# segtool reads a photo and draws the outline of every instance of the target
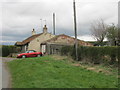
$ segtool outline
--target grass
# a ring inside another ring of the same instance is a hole
[[[61,58],[58,59],[52,56],[46,56],[42,57],[32,58],[21,59],[15,60],[7,63],[10,68],[10,69],[12,76],[12,87],[15,88],[117,88],[118,86],[118,80],[116,76],[117,75],[106,75],[103,73],[99,73],[89,70],[85,69],[82,67],[80,67],[72,65],[72,62],[71,62],[65,58],[61,59]]]

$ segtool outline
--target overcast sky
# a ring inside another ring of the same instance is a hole
[[[35,29],[37,33],[42,33],[42,28],[41,24],[44,25],[46,19],[46,23],[48,28],[48,32],[53,33],[52,24],[52,17],[53,11],[56,15],[56,34],[65,34],[70,36],[74,36],[73,23],[73,0],[2,0],[2,2],[0,4],[0,28],[1,32],[2,30],[2,34],[0,37],[2,37],[2,41],[4,42],[9,41],[13,42],[16,41],[21,41],[25,39],[30,36],[31,36],[31,32],[33,28]],[[95,20],[102,19],[108,24],[115,23],[117,26],[118,20],[118,1],[120,0],[76,0],[77,23],[78,37],[79,39],[87,41],[93,40],[91,36],[90,27],[91,23]],[[41,20],[42,18],[42,24],[41,22],[40,18]]]

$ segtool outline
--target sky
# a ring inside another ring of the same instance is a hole
[[[53,33],[53,19],[52,17],[54,12],[56,16],[56,35],[63,34],[69,35],[70,36],[74,36],[74,27],[73,14],[74,16],[73,9],[73,0],[1,0],[0,5],[0,31],[1,33],[0,38],[0,42],[3,42],[3,44],[13,44],[17,41],[21,41],[25,39],[30,36],[31,36],[31,32],[33,28],[36,30],[36,33],[42,33],[42,26],[46,24],[48,28],[48,32],[51,33]],[[78,38],[82,40],[88,41],[92,41],[94,40],[91,34],[91,23],[95,21],[96,20],[103,19],[106,24],[109,24],[114,23],[116,26],[118,23],[118,1],[120,0],[76,0],[76,5],[77,25],[77,30]]]

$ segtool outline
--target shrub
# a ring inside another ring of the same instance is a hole
[[[79,46],[78,49],[78,57],[79,61],[84,61],[96,64],[104,63],[115,64],[117,65],[118,63],[118,56],[119,58],[118,51],[119,47],[114,47],[116,46],[112,47],[114,46],[110,47],[112,46],[97,47],[91,47],[83,46]],[[63,55],[68,55],[72,56],[73,59],[75,59],[75,48],[72,46],[66,46],[62,48],[61,53]]]
[[[73,47],[71,46],[66,46],[62,48],[61,51],[61,55],[71,55],[72,51],[73,51]]]
[[[20,51],[20,48],[12,45],[4,45],[1,47],[2,51],[2,56],[5,57],[9,55],[11,53],[16,53]]]

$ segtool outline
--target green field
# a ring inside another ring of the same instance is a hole
[[[83,67],[71,65],[74,64],[68,60],[63,58],[58,60],[57,58],[53,58],[52,56],[44,56],[42,57],[32,58],[20,59],[9,62],[8,63],[8,67],[9,65],[12,76],[12,88],[117,88],[118,86],[118,80],[116,76],[117,75],[106,75],[103,73],[93,71],[85,69]]]

